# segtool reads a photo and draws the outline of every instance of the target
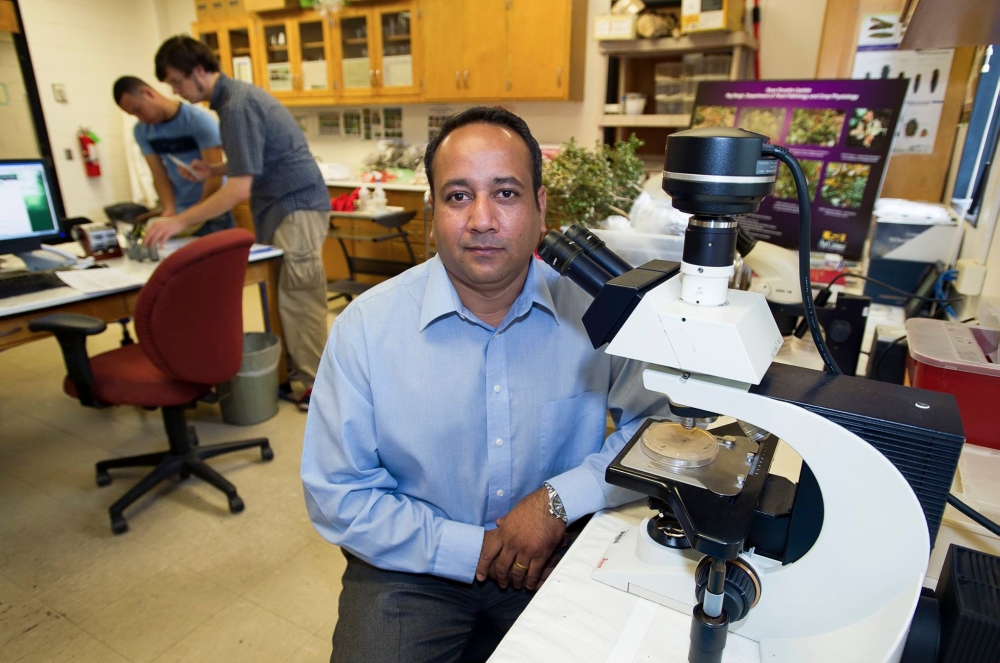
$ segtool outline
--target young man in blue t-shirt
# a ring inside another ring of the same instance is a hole
[[[139,120],[134,131],[135,138],[151,169],[154,185],[163,211],[158,216],[167,217],[179,214],[217,191],[222,185],[222,176],[207,177],[203,182],[193,182],[181,176],[174,158],[186,164],[198,159],[211,163],[222,162],[222,147],[219,124],[211,114],[196,106],[181,103],[163,96],[139,78],[127,76],[118,79],[113,86],[114,98],[119,107]],[[233,217],[229,211],[192,227],[184,233],[200,236],[234,226]]]

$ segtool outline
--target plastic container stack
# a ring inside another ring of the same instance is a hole
[[[685,55],[681,61],[666,62],[657,64],[655,70],[656,110],[657,114],[688,114],[692,112],[699,82],[729,80],[731,59],[730,54],[704,54],[697,53]]]

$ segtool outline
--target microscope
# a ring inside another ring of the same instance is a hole
[[[605,471],[607,482],[645,494],[655,514],[614,538],[593,575],[597,580],[691,615],[689,663],[719,663],[730,631],[758,643],[760,659],[775,663],[906,661],[907,636],[964,437],[954,397],[842,375],[825,342],[809,295],[809,212],[804,175],[794,157],[762,136],[740,129],[714,128],[682,131],[668,136],[663,184],[678,209],[690,214],[681,263],[654,260],[633,269],[586,229],[573,226],[564,234],[549,232],[538,249],[541,259],[595,297],[582,319],[594,348],[607,344],[607,353],[645,363],[644,387],[667,396],[674,418],[645,421]],[[783,340],[763,293],[729,289],[737,242],[737,216],[756,212],[763,197],[772,193],[779,159],[791,168],[797,185],[803,230],[799,256],[799,284],[806,318],[827,372],[771,363]],[[797,480],[770,472],[780,440],[803,460]],[[720,427],[720,416],[737,420]]]

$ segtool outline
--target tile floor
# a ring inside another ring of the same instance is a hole
[[[150,452],[166,447],[160,412],[122,407],[98,411],[84,408],[62,392],[63,364],[57,344],[51,338],[0,353],[0,663],[192,663],[316,663],[328,661],[344,562],[341,552],[316,534],[306,515],[299,474],[305,415],[283,401],[275,418],[246,428],[223,424],[217,405],[200,405],[188,415],[204,444],[267,435],[276,455],[271,463],[262,463],[256,450],[213,458],[211,464],[235,484],[247,507],[243,513],[230,515],[224,495],[195,478],[165,484],[125,512],[131,529],[122,536],[112,535],[106,508],[145,472],[138,469],[113,472],[111,486],[97,488],[92,463],[105,458]],[[245,290],[246,329],[263,329],[254,289]],[[91,354],[117,346],[121,329],[116,325],[88,343]]]

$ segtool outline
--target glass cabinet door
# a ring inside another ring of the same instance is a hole
[[[376,72],[376,84],[380,87],[388,90],[413,87],[414,74],[410,10],[380,13],[381,61],[381,70]]]
[[[248,27],[230,28],[228,32],[232,71],[233,78],[251,83],[255,83],[253,60],[251,52],[250,32]]]
[[[271,25],[266,25],[263,30],[264,36],[266,59],[266,86],[272,93],[279,92],[290,92],[294,90],[289,52],[288,31],[285,23]]]
[[[322,92],[330,89],[330,80],[327,59],[324,25],[321,20],[299,22],[299,39],[301,62],[301,91],[306,92]]]
[[[219,33],[216,31],[207,31],[203,32],[199,32],[198,37],[201,42],[212,52],[216,59],[221,61],[221,53]]]
[[[343,86],[345,90],[370,90],[373,85],[374,73],[369,55],[368,21],[366,16],[345,16],[340,19],[340,37],[341,45]]]

